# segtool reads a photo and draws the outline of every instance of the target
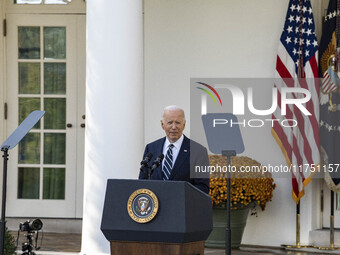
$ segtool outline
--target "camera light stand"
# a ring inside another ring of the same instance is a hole
[[[226,225],[226,240],[225,255],[231,255],[231,236],[230,215],[231,181],[230,164],[231,166],[231,157],[236,155],[242,153],[245,149],[239,125],[222,125],[212,126],[211,123],[213,123],[215,119],[228,120],[228,123],[238,123],[237,117],[230,113],[206,113],[205,109],[202,109],[202,119],[205,132],[209,148],[212,153],[222,155],[227,157],[227,212],[226,216],[227,220]]]
[[[1,151],[3,151],[3,156],[4,160],[3,161],[3,180],[2,199],[2,205],[0,225],[0,235],[1,233],[0,245],[1,249],[0,254],[2,255],[4,254],[4,250],[5,232],[5,219],[6,201],[6,197],[7,177],[7,171],[8,151],[8,146],[4,146],[5,147],[1,148]]]
[[[45,113],[45,111],[33,111],[16,129],[6,140],[1,146],[1,151],[5,152],[4,153],[3,158],[4,158],[3,169],[3,176],[2,199],[1,215],[0,224],[0,255],[4,255],[5,241],[5,226],[6,202],[7,180],[7,173],[8,151],[9,149],[13,149],[25,136],[43,116]]]
[[[222,155],[227,157],[227,204],[226,223],[226,248],[225,253],[226,255],[230,255],[231,253],[231,224],[230,220],[231,200],[231,174],[230,170],[231,162],[231,158],[232,156],[236,156],[236,151],[232,150],[223,150],[222,153]]]

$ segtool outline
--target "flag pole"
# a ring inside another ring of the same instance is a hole
[[[334,192],[335,191],[331,190],[331,203],[330,220],[330,248],[332,251],[335,247],[334,246]]]
[[[296,206],[296,248],[301,248],[300,237],[300,198]],[[303,45],[301,42],[299,45],[299,51],[298,70],[298,78],[300,79],[306,76],[304,74],[303,55]],[[303,0],[300,0],[299,7],[300,7],[299,16],[300,14],[299,29],[299,33],[300,43],[303,37],[302,29],[303,23],[302,24],[303,13],[302,9],[303,5]]]
[[[296,206],[296,248],[301,248],[300,237],[300,201],[299,201]]]

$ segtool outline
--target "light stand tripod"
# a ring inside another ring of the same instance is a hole
[[[35,236],[35,232],[27,232],[27,234],[23,235],[27,238],[27,242],[24,242],[22,245],[22,251],[23,251],[22,255],[35,255],[35,252],[31,251],[33,250],[33,237]]]
[[[239,125],[233,125],[227,123],[238,123],[237,117],[230,113],[207,113],[203,112],[202,119],[209,148],[212,153],[219,154],[227,157],[227,211],[226,216],[227,220],[226,227],[226,244],[225,255],[231,255],[231,234],[232,236],[230,225],[230,196],[231,178],[230,167],[231,157],[241,153],[244,151],[244,146],[242,136],[240,130]],[[211,125],[216,120],[223,120],[222,123],[224,124],[216,125]]]

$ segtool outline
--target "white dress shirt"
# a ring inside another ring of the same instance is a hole
[[[163,152],[164,158],[166,155],[170,144],[172,144],[175,146],[172,148],[173,156],[173,162],[172,169],[175,163],[180,150],[182,144],[184,139],[184,135],[182,133],[182,135],[175,143],[171,143],[168,139],[167,136],[165,142],[163,146]],[[162,170],[164,166],[164,159],[162,162]]]

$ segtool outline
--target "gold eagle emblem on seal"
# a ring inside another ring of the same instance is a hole
[[[148,189],[139,189],[135,191],[130,195],[130,196],[127,203],[127,210],[130,217],[130,218],[136,222],[141,223],[145,223],[149,222],[154,219],[154,218],[157,214],[159,208],[159,204],[157,196],[150,190]]]

